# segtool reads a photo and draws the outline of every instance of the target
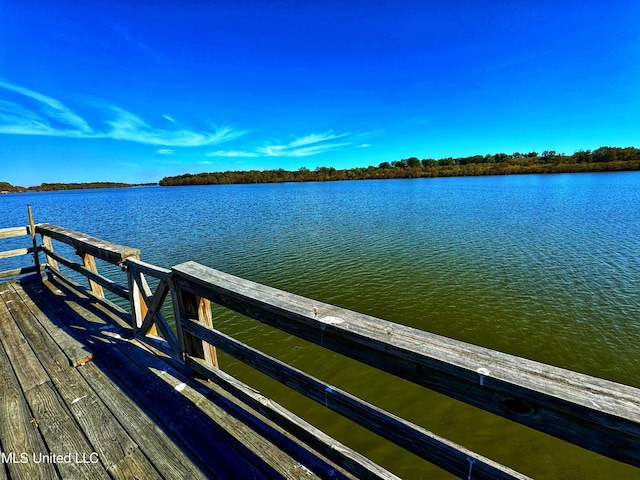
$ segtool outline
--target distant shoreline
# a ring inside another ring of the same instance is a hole
[[[381,179],[455,177],[524,174],[575,173],[625,171],[640,171],[640,149],[633,147],[601,147],[596,150],[579,150],[572,155],[558,154],[554,151],[544,151],[541,155],[536,152],[492,155],[421,160],[415,157],[391,162],[383,162],[376,166],[337,169],[333,167],[318,167],[313,171],[303,167],[294,171],[280,169],[266,170],[207,172],[165,177],[156,183],[133,184],[118,182],[56,183],[43,183],[39,186],[26,187],[16,186],[0,181],[0,193],[11,193],[147,186],[155,185],[168,186],[273,183]]]
[[[119,182],[97,182],[75,183],[43,183],[38,186],[25,187],[19,186],[14,186],[6,182],[0,182],[0,193],[19,193],[34,192],[55,191],[78,190],[92,189],[109,188],[120,188],[142,186],[157,185],[157,183],[134,184]]]
[[[540,155],[536,152],[465,157],[421,160],[415,157],[391,162],[383,162],[378,165],[364,168],[338,169],[331,167],[319,167],[312,171],[304,167],[292,172],[283,169],[271,170],[263,170],[214,172],[164,177],[158,185],[166,186],[299,182],[377,179],[419,178],[521,174],[567,173],[619,171],[640,171],[640,149],[634,148],[602,147],[594,151],[579,151],[571,155],[558,154],[554,151],[545,151]]]

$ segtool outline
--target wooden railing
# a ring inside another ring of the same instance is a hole
[[[352,462],[297,419],[225,373],[217,364],[216,348],[461,478],[527,478],[517,472],[462,447],[286,364],[217,330],[212,322],[211,302],[338,353],[469,404],[623,462],[640,467],[640,389],[585,375],[458,341],[309,299],[230,275],[193,262],[186,262],[167,270],[141,261],[139,250],[113,244],[81,233],[47,224],[38,224],[34,229],[44,240],[39,248],[47,257],[47,270],[64,281],[71,282],[60,272],[59,263],[85,276],[90,282],[85,292],[128,322],[139,339],[148,340],[198,373],[220,384],[282,426],[362,478],[378,477],[357,462]],[[99,274],[94,259],[121,266],[127,273],[128,288],[123,287]],[[51,239],[74,246],[83,263],[74,262],[55,253]],[[100,286],[129,301],[129,312],[106,299]],[[162,305],[170,297],[176,322],[173,329],[161,313]],[[27,234],[28,228],[0,230],[0,237],[14,233]],[[157,286],[153,292],[145,276],[156,278]]]
[[[5,278],[22,276],[28,274],[40,271],[40,266],[37,253],[38,251],[35,238],[35,232],[32,213],[30,204],[28,210],[30,225],[26,226],[4,228],[0,229],[0,240],[30,235],[31,237],[31,246],[8,250],[0,251],[0,261],[6,259],[15,257],[31,255],[34,260],[34,264],[17,268],[11,268],[5,271],[0,270],[0,279]]]
[[[30,228],[26,226],[22,227],[13,227],[0,229],[0,239],[5,239],[30,235]],[[0,271],[0,278],[7,278],[36,272],[37,270],[36,265],[27,266]],[[25,247],[23,248],[0,251],[0,260],[20,256],[28,255],[33,253],[33,249],[29,247]]]

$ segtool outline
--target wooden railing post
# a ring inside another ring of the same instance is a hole
[[[28,211],[29,220],[31,239],[32,237],[33,252],[34,260],[37,274],[41,275],[40,263],[39,258],[39,251],[37,243],[35,228],[35,224],[33,216],[31,203],[27,205]]]
[[[147,314],[148,310],[147,302],[145,301],[145,297],[152,297],[152,293],[148,285],[142,272],[138,271],[133,272],[129,269],[127,273],[132,319],[132,328],[135,337]],[[157,335],[156,325],[152,325],[148,333],[152,335]],[[139,255],[128,257],[140,261]]]
[[[95,258],[91,255],[85,252],[79,252],[83,262],[83,265],[90,271],[97,274],[98,273],[97,266],[95,262]],[[104,293],[103,287],[90,279],[89,280],[89,285],[92,292],[96,295],[101,298],[105,298]]]
[[[42,235],[42,239],[44,247],[48,250],[52,252],[54,251],[53,248],[52,242],[50,237],[43,234]],[[59,268],[58,263],[55,259],[51,257],[45,252],[45,253],[49,267],[59,272]]]
[[[212,314],[209,300],[179,288],[174,283],[172,292],[177,333],[181,353],[185,359],[187,355],[194,357],[201,358],[214,367],[218,368],[217,356],[215,347],[203,341],[183,330],[181,318],[197,319],[199,323],[206,327],[213,328]]]
[[[139,272],[128,269],[127,272],[128,287],[131,312],[131,326],[133,331],[133,335],[136,336],[138,331],[141,327],[146,314],[146,305],[142,297],[140,289],[134,275],[141,275]]]

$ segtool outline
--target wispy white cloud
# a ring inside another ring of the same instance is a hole
[[[47,135],[52,135],[56,133],[61,136],[76,136],[92,135],[92,129],[83,119],[57,100],[24,87],[18,86],[0,78],[0,89],[18,94],[29,106],[6,100],[0,99],[0,133]]]
[[[249,133],[249,130],[240,130],[227,126],[215,127],[210,131],[199,131],[186,128],[168,114],[163,114],[164,128],[151,125],[137,115],[118,106],[102,102],[83,105],[93,109],[91,123],[62,102],[56,99],[0,78],[0,134],[41,135],[74,138],[104,138],[157,146],[156,153],[163,156],[169,156],[175,153],[176,148],[202,147],[217,145],[235,140]],[[336,133],[329,131],[312,133],[301,137],[291,137],[288,142],[272,141],[248,148],[210,151],[206,156],[213,157],[244,158],[269,157],[305,157],[345,148],[361,148],[370,146],[362,141],[378,132],[354,133]]]
[[[335,134],[332,130],[326,132],[314,133],[302,137],[296,138],[287,143],[270,143],[244,151],[235,151],[220,150],[208,153],[208,156],[225,157],[303,157],[315,155],[342,148],[351,147],[355,146],[354,142],[344,140],[350,140],[349,136],[356,138],[350,133]],[[345,139],[337,142],[338,139]]]
[[[170,116],[166,114],[163,114],[162,117],[169,121],[171,123],[175,125],[179,124],[177,122],[177,121]]]
[[[197,147],[215,145],[238,138],[249,132],[245,130],[236,130],[227,126],[217,128],[212,131],[195,131],[180,127],[173,118],[166,114],[162,116],[171,123],[173,128],[161,128],[153,127],[136,115],[115,105],[94,105],[98,110],[98,117],[107,128],[93,127],[83,118],[61,102],[55,99],[18,85],[13,84],[0,78],[0,93],[17,94],[18,99],[4,99],[0,96],[0,134],[42,135],[77,138],[108,138],[165,147]],[[159,149],[158,153],[168,154],[170,149]]]
[[[263,156],[258,153],[254,151],[237,151],[221,150],[216,151],[207,153],[207,156],[214,157],[256,157]]]
[[[167,129],[155,128],[149,125],[137,116],[125,110],[112,105],[110,109],[114,117],[106,122],[112,128],[107,132],[107,136],[115,139],[171,147],[197,147],[223,143],[237,138],[248,133],[244,131],[233,130],[229,127],[221,127],[212,132],[200,132],[183,129]]]

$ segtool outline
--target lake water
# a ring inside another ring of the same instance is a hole
[[[4,195],[0,197],[0,227],[27,224],[26,203],[32,203],[36,222],[50,222],[143,250],[141,259],[165,267],[189,260],[282,289],[378,317],[535,360],[640,387],[640,172],[273,184],[188,187],[158,187]],[[229,313],[217,310],[214,320],[221,329],[327,381],[478,452],[536,478],[567,479],[604,478],[640,478],[640,471],[369,369]],[[446,474],[312,403],[269,381],[222,354],[220,365],[334,436],[405,478],[450,478]]]

